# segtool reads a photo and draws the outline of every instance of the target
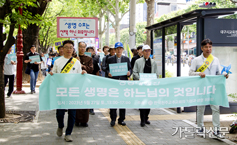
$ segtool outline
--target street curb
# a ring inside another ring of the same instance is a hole
[[[40,111],[36,111],[36,116],[34,120],[33,119],[33,123],[38,123],[38,120]]]
[[[22,87],[30,87],[30,84],[22,84]],[[41,84],[36,84],[36,87],[39,88]],[[14,87],[16,87],[16,84],[14,84]],[[10,87],[8,85],[5,86]]]

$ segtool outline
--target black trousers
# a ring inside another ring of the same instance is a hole
[[[10,96],[11,96],[12,93],[14,89],[14,75],[4,75],[4,84],[5,88],[8,82],[9,79],[9,87],[7,95]]]
[[[121,122],[125,120],[125,116],[126,110],[124,109],[119,109],[119,117],[118,121]],[[110,117],[112,121],[116,121],[117,115],[117,109],[110,109]]]
[[[146,121],[150,118],[148,116],[150,112],[150,109],[139,109],[140,111],[140,116],[141,122],[145,123],[145,121]]]
[[[46,69],[41,69],[41,71],[44,77],[45,76],[46,77],[47,76],[46,71]]]

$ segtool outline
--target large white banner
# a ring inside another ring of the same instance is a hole
[[[98,38],[98,18],[93,18],[69,17],[57,17],[57,37],[62,38]]]

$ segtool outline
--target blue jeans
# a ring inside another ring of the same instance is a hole
[[[72,132],[75,121],[76,115],[76,109],[68,109],[68,119],[67,123],[68,121],[66,132],[65,131],[66,135],[71,135],[71,131]],[[65,109],[57,109],[56,112],[56,116],[58,123],[58,128],[63,128],[64,126],[64,119]]]
[[[39,71],[35,72],[31,69],[30,72],[30,78],[31,76],[30,83],[31,91],[35,91],[35,88],[38,75]]]

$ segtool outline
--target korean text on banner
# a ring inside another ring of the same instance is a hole
[[[140,81],[150,80],[154,79],[157,79],[157,75],[154,73],[139,73]]]
[[[39,96],[39,106],[40,110],[65,109],[108,108],[170,108],[203,105],[217,105],[225,107],[229,107],[229,104],[225,87],[226,79],[223,75],[215,76],[206,76],[204,79],[198,76],[157,79],[146,81],[124,81],[105,78],[87,74],[82,75],[80,74],[55,74],[52,76],[48,75],[44,80],[40,87]]]
[[[123,63],[119,63],[109,64],[109,69],[112,76],[122,76],[127,75],[128,70],[127,66],[127,62]]]

